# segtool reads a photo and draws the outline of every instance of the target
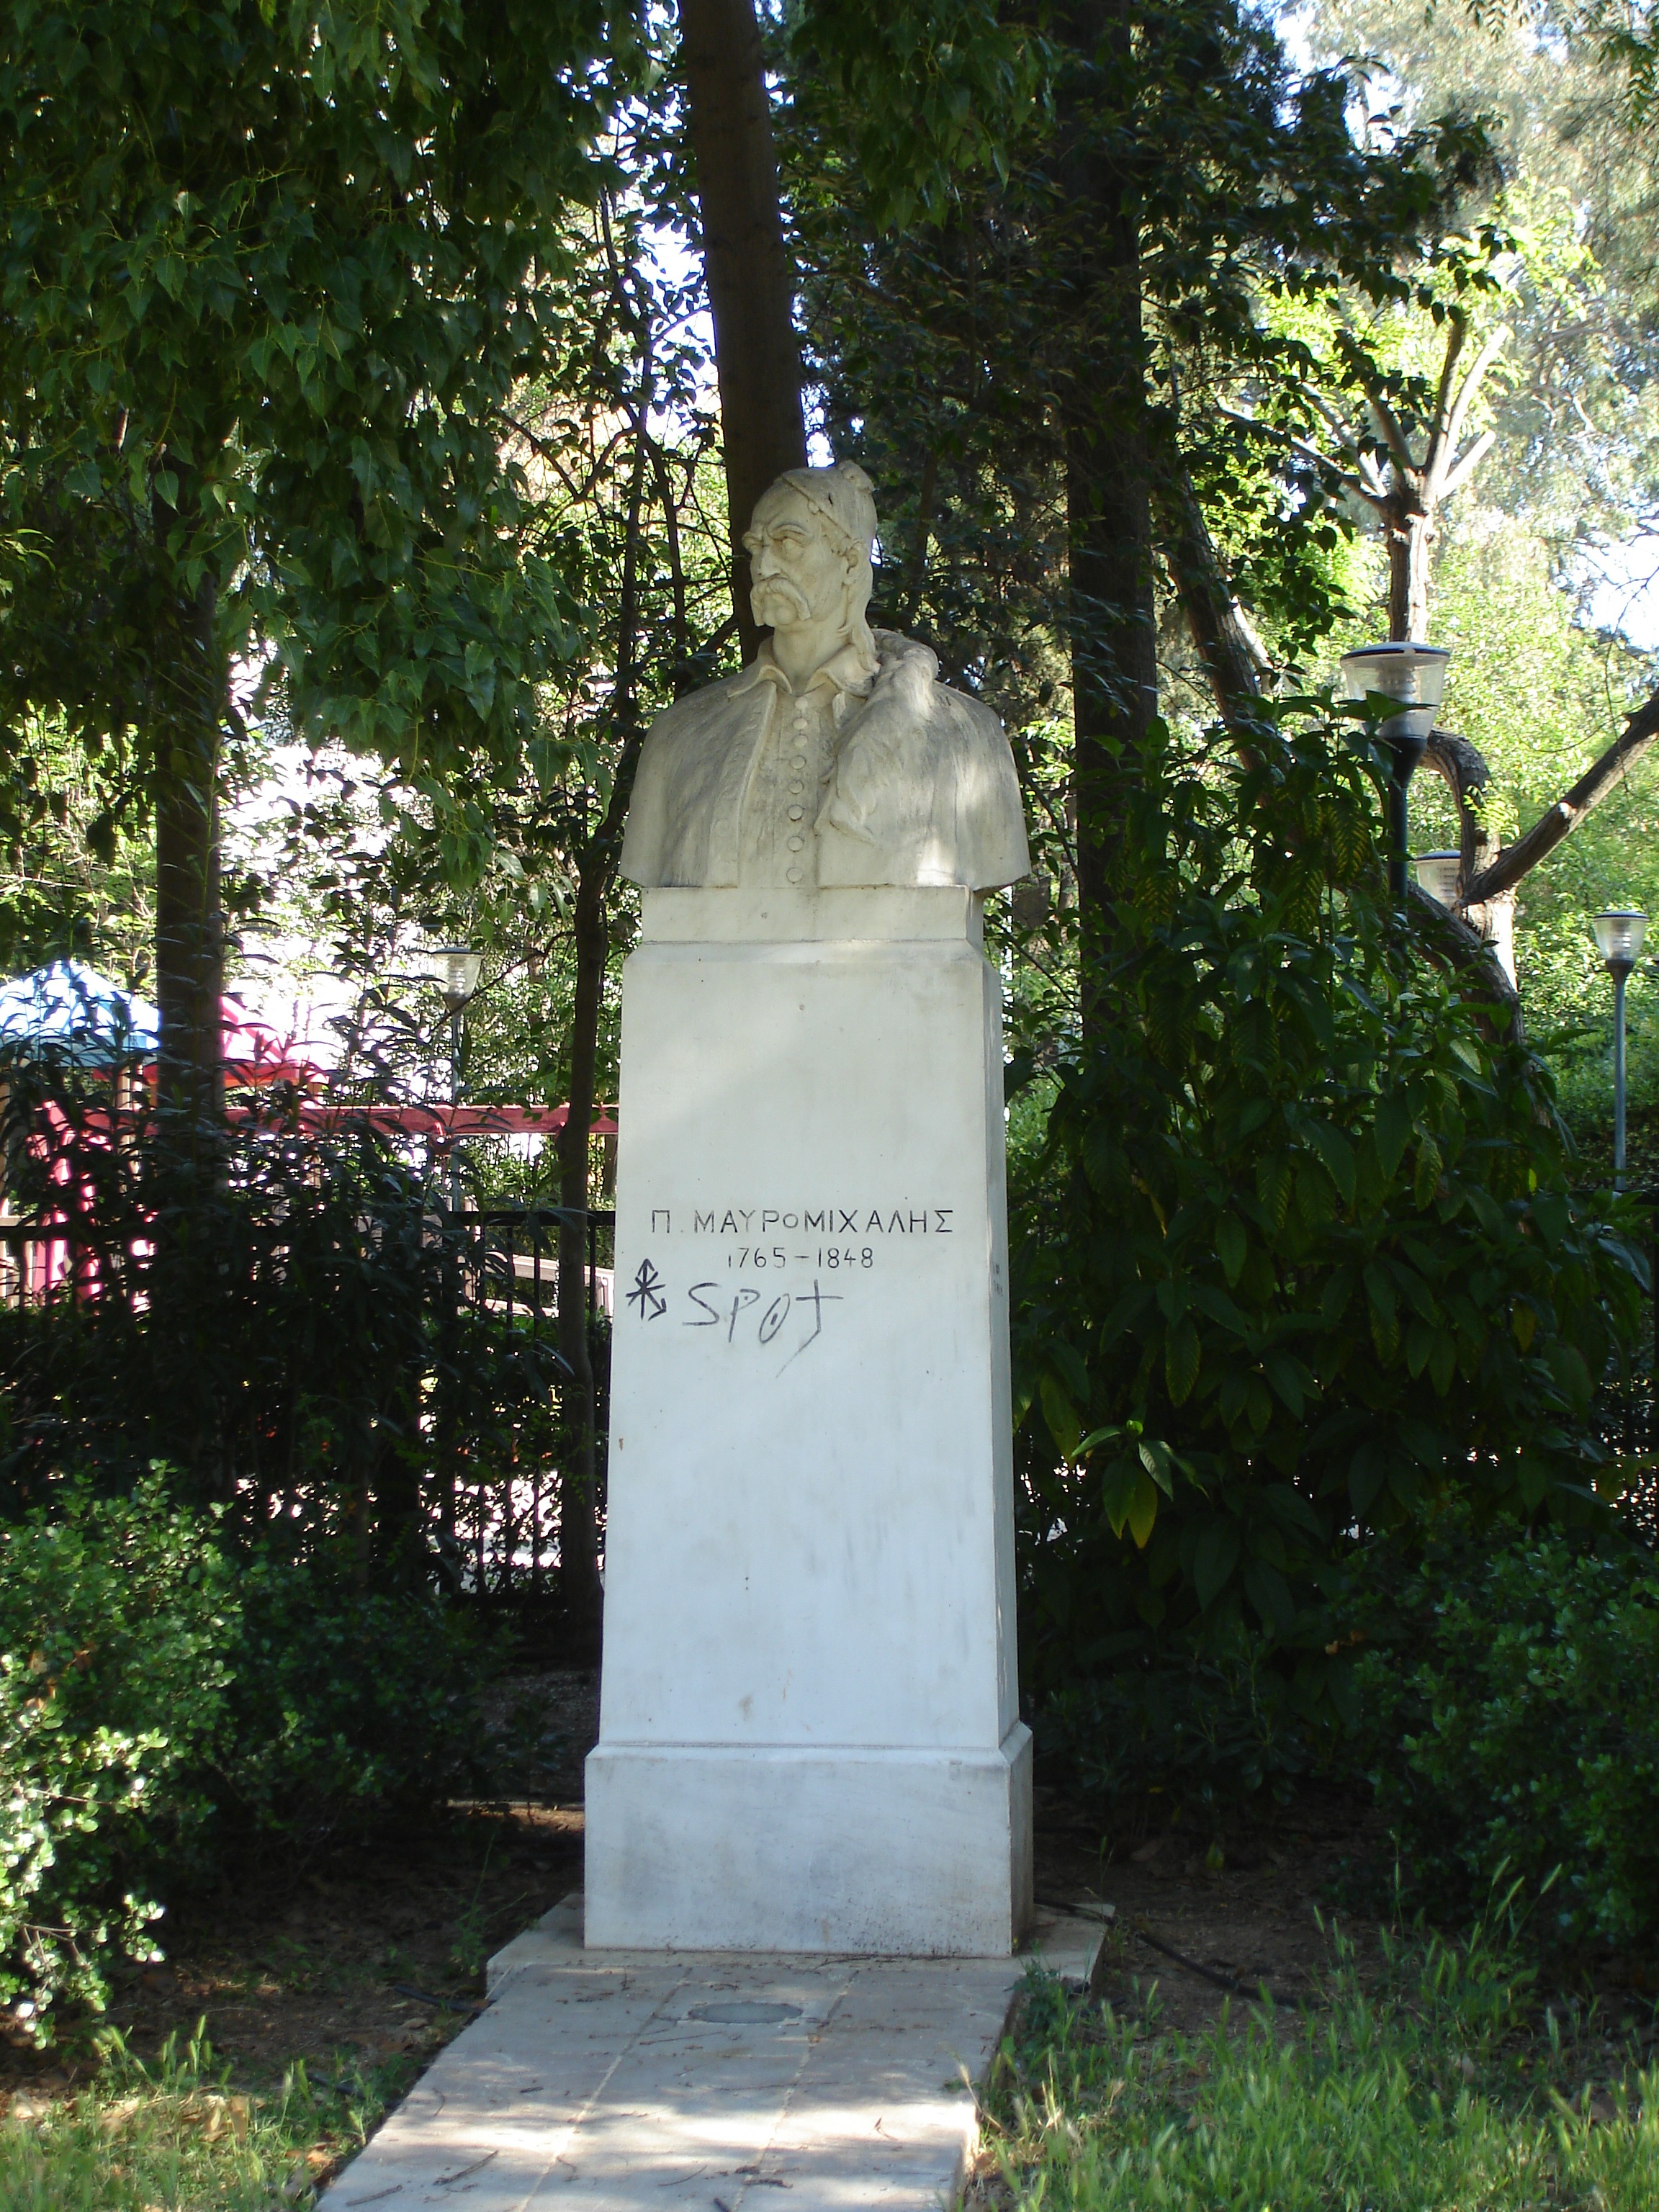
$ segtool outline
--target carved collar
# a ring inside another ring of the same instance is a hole
[[[867,696],[874,683],[879,664],[872,658],[866,657],[855,641],[849,640],[815,672],[805,688],[808,691],[825,682],[836,690],[860,696]],[[793,688],[775,659],[770,637],[763,640],[756,659],[731,684],[732,692],[745,692],[763,680],[770,683],[781,692],[791,693]]]

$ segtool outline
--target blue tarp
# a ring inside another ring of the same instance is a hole
[[[82,1066],[104,1066],[131,1058],[153,1059],[159,1045],[159,1015],[153,1006],[80,962],[64,958],[0,987],[0,1060],[44,1049]]]

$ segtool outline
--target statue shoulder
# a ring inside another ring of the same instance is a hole
[[[962,736],[999,741],[1005,736],[1000,719],[983,701],[945,683],[938,675],[938,656],[929,646],[897,633],[878,629],[873,633],[879,660],[879,682],[921,690],[925,687],[930,719],[945,721]]]
[[[684,733],[705,729],[710,721],[720,719],[742,682],[744,671],[699,687],[667,704],[653,719],[647,735],[649,738],[663,738],[671,739]]]

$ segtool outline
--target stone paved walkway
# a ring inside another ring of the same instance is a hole
[[[578,1897],[568,1899],[491,1960],[489,2008],[449,2045],[323,2201],[324,2212],[398,2212],[451,2204],[460,2212],[932,2212],[953,2200],[976,2142],[974,2084],[988,2066],[1025,1967],[1032,1958],[1068,1978],[1088,1978],[1100,1935],[1088,1922],[1042,1915],[1026,1952],[1015,1960],[884,1959],[583,1951]]]

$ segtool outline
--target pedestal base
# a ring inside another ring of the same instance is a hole
[[[911,1955],[1000,1956],[1011,1952],[1030,1913],[1031,1737],[1018,1723],[998,1752],[984,1754],[910,1750],[600,1747],[586,1766],[587,1877],[586,1941],[592,1948],[720,1948]]]
[[[978,908],[962,890],[821,893],[649,892],[642,943],[625,970],[601,1735],[586,1765],[586,1942],[596,1947],[988,1956],[1010,1953],[1030,1912],[1030,1743],[1017,1716],[1000,988],[980,949]]]

